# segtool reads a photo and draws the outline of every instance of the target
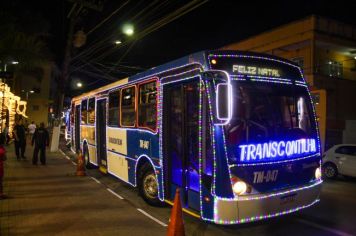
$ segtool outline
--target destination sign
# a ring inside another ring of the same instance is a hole
[[[216,70],[222,70],[226,72],[231,75],[251,76],[252,77],[257,76],[275,78],[286,78],[294,80],[302,80],[300,71],[299,71],[298,67],[292,65],[287,62],[279,61],[273,58],[269,59],[268,57],[264,58],[258,57],[255,58],[251,57],[215,57],[213,56],[209,58],[211,63],[210,62],[211,69]]]
[[[235,65],[235,63],[232,67],[232,72],[240,74],[249,75],[267,76],[274,77],[281,77],[281,74],[279,70],[265,67],[248,66],[244,65]]]
[[[316,143],[315,139],[298,139],[300,140],[284,141],[275,141],[263,143],[253,144],[239,145],[240,153],[240,162],[261,162],[259,161],[266,162],[273,161],[290,158],[294,156],[299,156],[302,154],[308,154],[316,152]]]

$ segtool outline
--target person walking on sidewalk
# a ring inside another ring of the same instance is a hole
[[[4,162],[6,159],[6,151],[4,146],[5,142],[5,136],[6,135],[2,134],[0,136],[0,200],[6,198],[6,196],[3,192],[3,185],[4,167]]]
[[[15,150],[17,159],[18,161],[20,158],[20,154],[22,159],[26,159],[25,155],[24,157],[26,146],[26,131],[25,127],[22,122],[22,119],[19,119],[14,127],[13,131],[14,137]]]
[[[42,165],[46,165],[46,145],[48,148],[49,144],[49,134],[46,128],[45,127],[43,121],[42,123],[41,121],[40,126],[34,133],[34,134],[32,138],[32,146],[35,145],[32,162],[34,164],[32,165],[37,165],[38,159],[38,153],[40,150],[40,160]]]

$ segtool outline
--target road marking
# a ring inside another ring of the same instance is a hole
[[[159,224],[164,227],[165,227],[169,226],[156,218],[150,215],[150,214],[139,208],[137,208],[137,210],[146,216]]]
[[[66,159],[70,160],[70,156],[69,158],[60,148],[59,151]]]
[[[117,197],[122,200],[125,199],[123,197],[116,193],[112,190],[108,188],[107,189],[108,191]]]
[[[66,156],[64,152],[60,149],[59,148],[59,152],[64,156]]]
[[[351,236],[353,235],[339,230],[327,227],[316,223],[301,219],[297,219],[298,222],[299,220],[299,222],[316,228],[321,229],[328,232],[341,236]]]
[[[77,162],[76,164],[73,160],[72,163],[73,165],[77,165]]]
[[[101,182],[97,179],[93,177],[89,177],[91,178],[96,182],[99,184],[101,184]]]

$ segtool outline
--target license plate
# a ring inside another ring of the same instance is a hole
[[[280,204],[283,205],[291,203],[295,201],[297,194],[295,193],[293,194],[291,194],[283,196],[280,199]]]

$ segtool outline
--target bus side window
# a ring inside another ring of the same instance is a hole
[[[119,91],[114,91],[109,94],[109,105],[108,112],[109,110],[108,119],[108,124],[109,126],[118,127],[119,125],[119,110],[120,102]]]
[[[156,81],[152,81],[144,84],[139,85],[139,94],[138,115],[138,126],[140,127],[147,128],[152,130],[156,130],[157,113],[157,109],[156,106],[157,102],[156,98],[157,92],[156,86]]]
[[[135,126],[136,116],[135,97],[136,95],[135,86],[130,86],[132,87],[125,88],[121,90],[121,123],[120,121],[121,126],[126,127],[133,127]]]
[[[95,98],[93,97],[88,100],[88,112],[87,110],[88,116],[88,124],[94,124],[95,120]]]
[[[83,100],[82,99],[81,106],[81,123],[82,125],[85,124],[83,125],[87,124],[87,99]]]
[[[73,125],[74,123],[74,119],[75,109],[75,105],[73,101],[71,108],[70,117],[70,121]]]

